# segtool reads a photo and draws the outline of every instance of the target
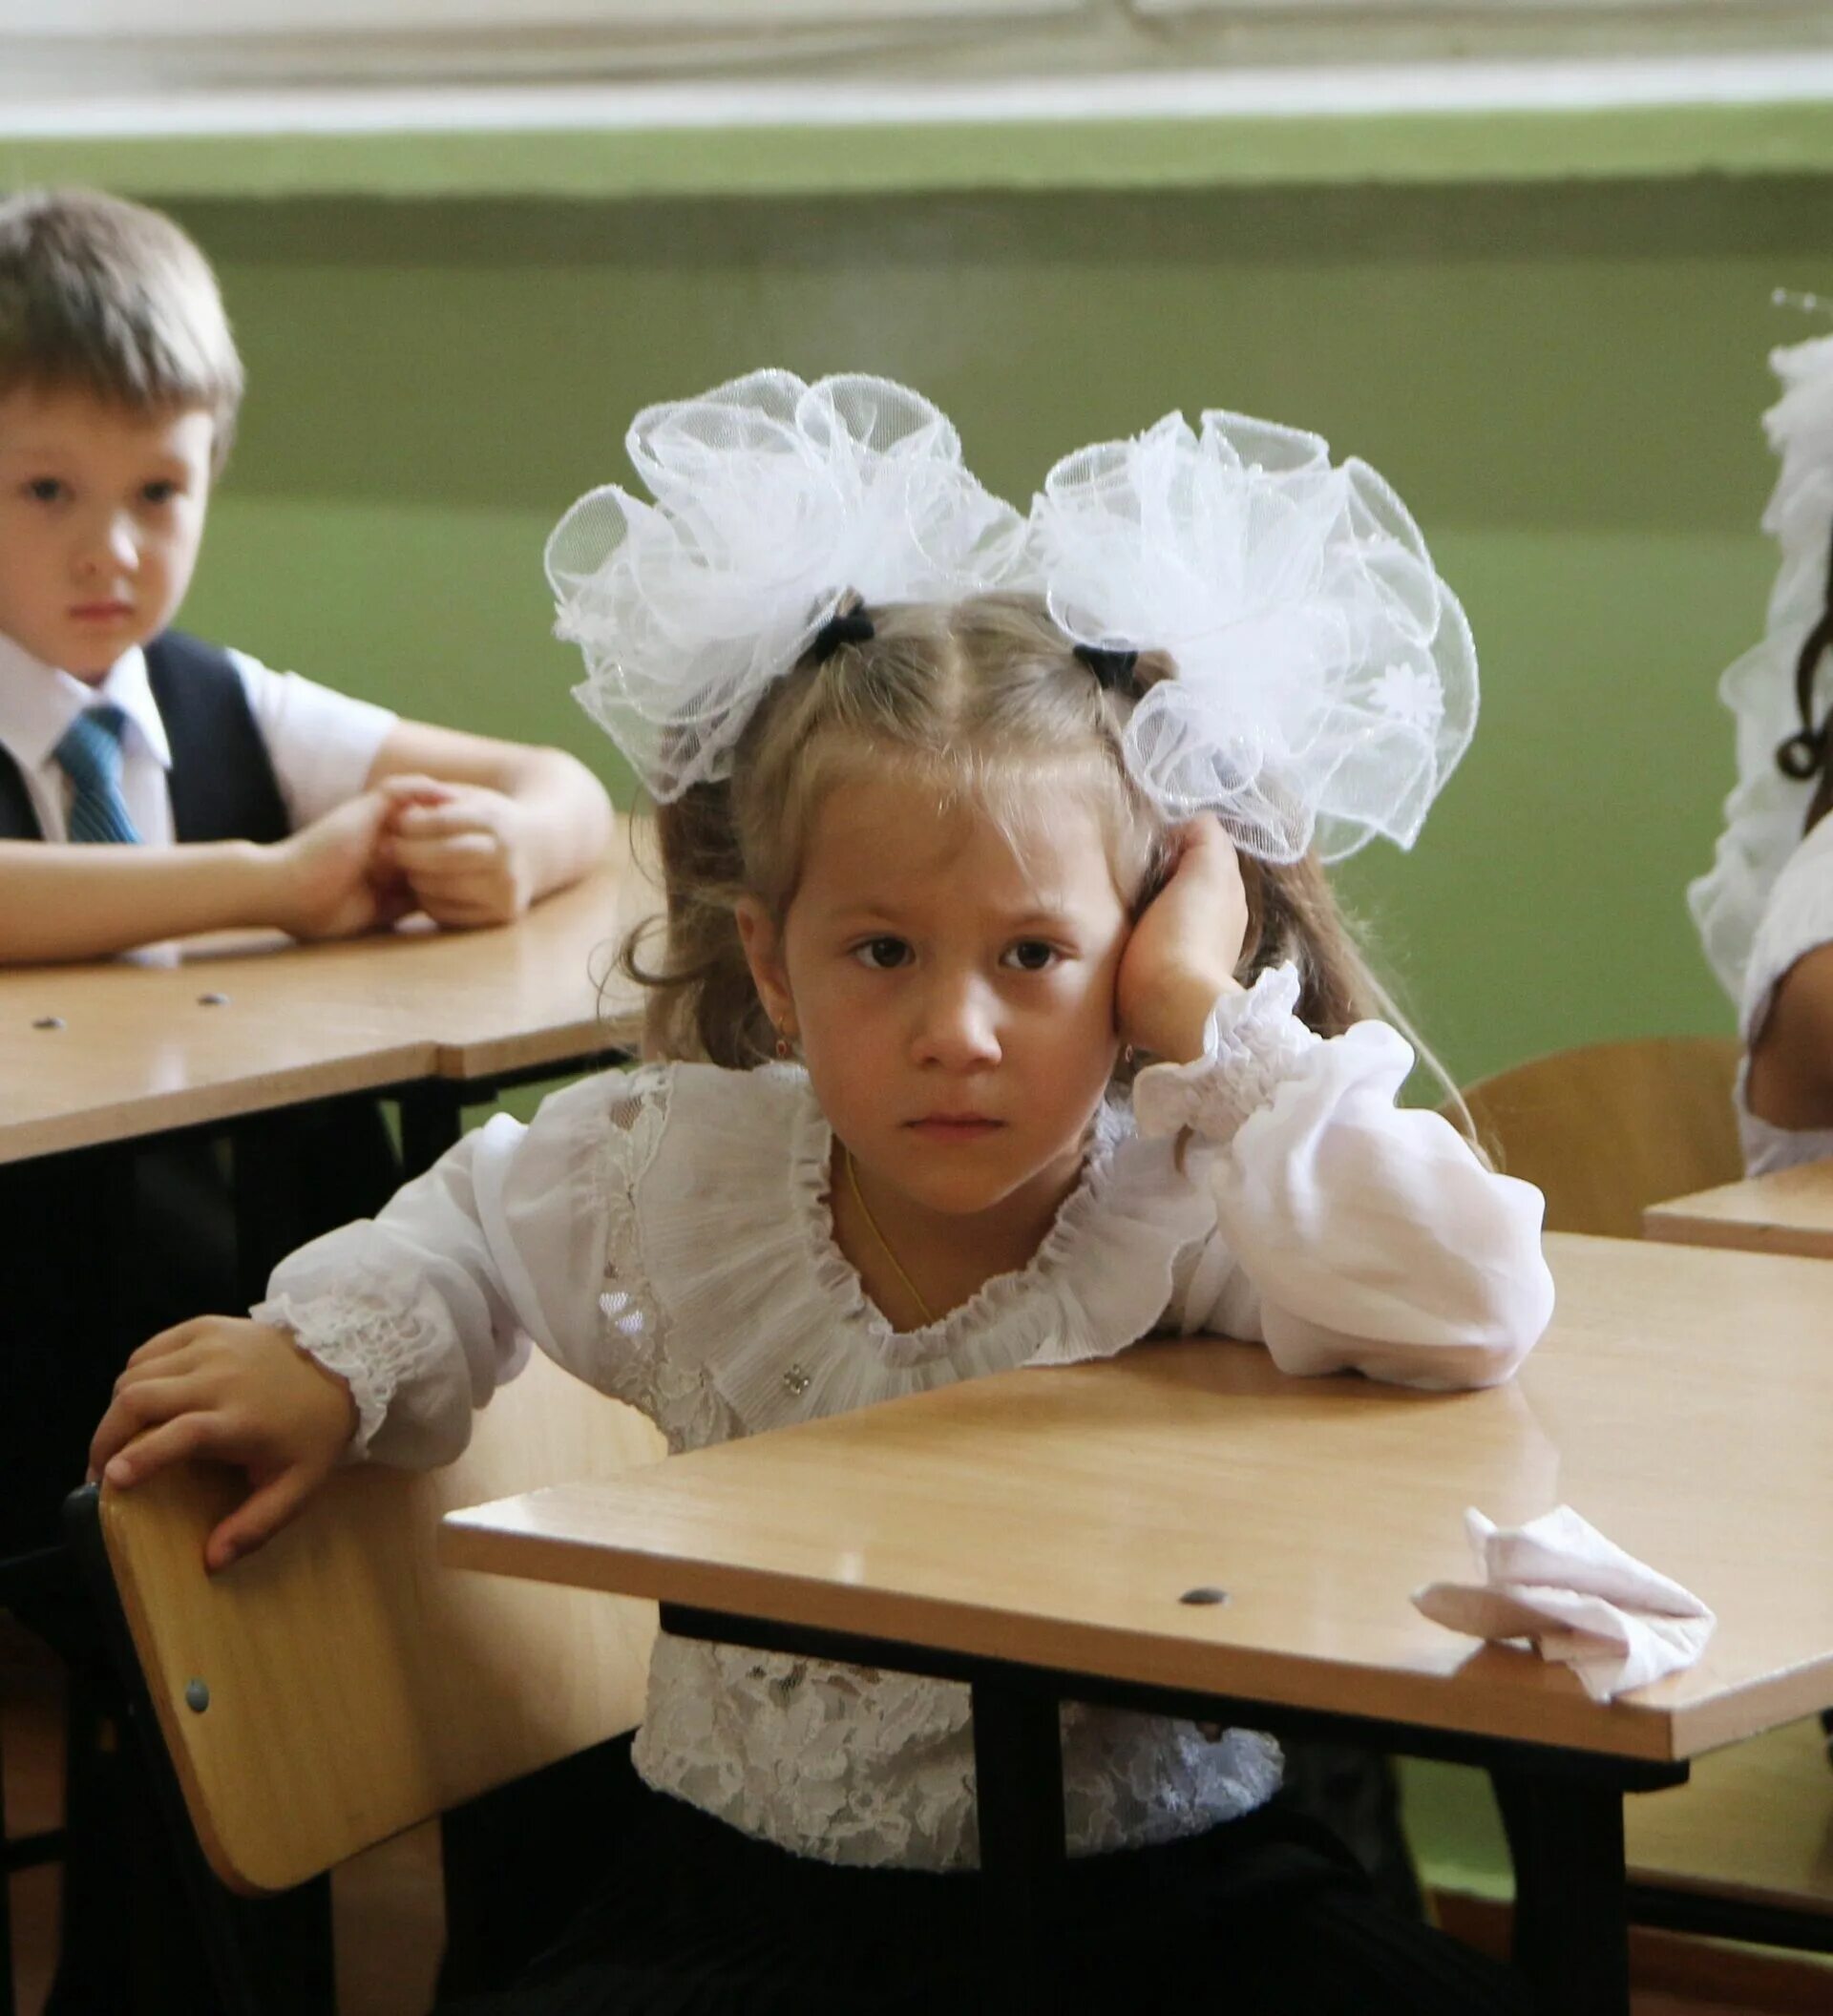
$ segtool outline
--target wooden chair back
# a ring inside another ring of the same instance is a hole
[[[1547,1197],[1547,1229],[1628,1237],[1640,1237],[1642,1210],[1650,1204],[1736,1180],[1743,1173],[1732,1092],[1739,1047],[1732,1038],[1663,1037],[1590,1044],[1513,1066],[1467,1088],[1465,1095],[1481,1140],[1504,1171],[1534,1183]]]
[[[641,1416],[583,1385],[537,1354],[476,1418],[471,1446],[453,1465],[424,1474],[364,1465],[336,1474],[297,1522],[262,1551],[214,1580],[200,1566],[204,1535],[234,1501],[239,1480],[220,1467],[180,1465],[126,1493],[104,1490],[98,1507],[100,1536],[127,1630],[199,1843],[217,1877],[244,1895],[284,1891],[369,1846],[479,1794],[629,1729],[642,1717],[654,1605],[441,1567],[434,1557],[437,1526],[444,1512],[552,1483],[601,1478],[660,1456],[661,1438]]]

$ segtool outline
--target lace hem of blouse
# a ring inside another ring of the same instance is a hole
[[[792,1853],[842,1864],[949,1871],[979,1865],[972,1732],[967,1689],[950,1683],[663,1636],[656,1643],[646,1712],[633,1753],[637,1770],[651,1786]],[[1273,1737],[1234,1729],[1211,1741],[1190,1723],[1067,1703],[1062,1712],[1066,1836],[1070,1854],[1080,1856],[1149,1845],[1206,1831],[1258,1807],[1278,1789],[1283,1760]]]

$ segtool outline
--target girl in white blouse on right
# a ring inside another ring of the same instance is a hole
[[[549,545],[563,630],[587,648],[587,699],[659,799],[671,914],[653,1023],[676,1062],[591,1079],[549,1099],[528,1127],[499,1115],[369,1221],[327,1236],[282,1264],[252,1321],[205,1317],[143,1347],[96,1437],[94,1460],[116,1487],[200,1450],[243,1465],[251,1494],[209,1542],[215,1567],[263,1541],[341,1459],[436,1463],[463,1446],[472,1412],[535,1346],[654,1418],[679,1451],[1005,1369],[1110,1356],[1163,1329],[1260,1339],[1289,1373],[1352,1372],[1435,1391],[1506,1379],[1550,1314],[1537,1191],[1487,1170],[1444,1120],[1394,1102],[1414,1055],[1370,999],[1309,843],[1411,835],[1470,730],[1475,670],[1462,616],[1392,493],[1310,437],[1221,414],[1085,451],[1058,467],[1026,524],[973,482],[945,419],[896,386],[767,374],[638,417],[630,447],[661,507],[611,491],[582,499]],[[971,2005],[978,1936],[972,1729],[959,1685],[663,1637],[632,1760],[645,1790],[607,1852],[614,1873],[575,1931],[498,2009],[530,2012],[942,2011]],[[1071,1704],[1062,1717],[1069,1868],[1062,1933],[1076,2008],[1227,2008],[1240,2016],[1440,2016],[1522,2007],[1512,1980],[1422,1926],[1385,1918],[1327,1842],[1276,1804],[1279,1749],[1260,1734]]]
[[[1754,1175],[1833,1155],[1833,825],[1824,818],[1833,802],[1828,726],[1833,708],[1822,681],[1833,660],[1833,335],[1773,350],[1770,360],[1784,394],[1764,415],[1765,431],[1782,465],[1761,521],[1780,546],[1781,564],[1772,592],[1765,637],[1727,670],[1719,690],[1737,724],[1738,781],[1726,803],[1726,822],[1711,870],[1689,888],[1689,898],[1709,959],[1736,1002],[1746,1053],[1736,1092],[1747,1170]]]

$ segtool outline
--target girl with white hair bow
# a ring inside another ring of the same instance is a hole
[[[883,380],[760,374],[637,417],[629,452],[654,501],[610,487],[580,500],[549,541],[560,631],[585,653],[583,699],[657,800],[670,918],[663,945],[631,960],[655,996],[660,1061],[555,1095],[528,1127],[497,1116],[384,1209],[284,1261],[250,1322],[206,1319],[154,1339],[132,1367],[94,1450],[111,1482],[129,1485],[184,1447],[249,1464],[258,1482],[210,1542],[217,1564],[266,1537],[340,1459],[436,1463],[462,1446],[473,1411],[535,1346],[652,1417],[680,1451],[1015,1367],[1103,1358],[1167,1329],[1260,1340],[1282,1369],[1446,1389],[1506,1380],[1549,1317],[1537,1191],[1489,1171],[1438,1115],[1395,1104],[1414,1057],[1372,999],[1318,865],[1381,833],[1409,844],[1475,719],[1469,630],[1393,492],[1313,436],[1217,412],[1081,451],[1053,470],[1025,519],[976,483],[941,413]],[[593,1909],[504,2010],[952,2010],[972,2004],[978,1938],[973,1737],[962,1686],[663,1636],[632,1759],[643,1789]],[[1385,1920],[1326,1840],[1278,1805],[1279,1748],[1259,1733],[1071,1704],[1062,1718],[1070,1865],[1060,1938],[1074,2006],[1422,2016],[1519,2007],[1510,1980],[1422,1926]]]
[[[1738,782],[1725,804],[1726,822],[1711,870],[1689,887],[1689,899],[1709,960],[1738,1006],[1746,1053],[1736,1092],[1746,1166],[1758,1174],[1833,1155],[1833,823],[1824,820],[1833,804],[1833,335],[1779,348],[1770,357],[1784,394],[1764,416],[1766,432],[1782,464],[1761,523],[1781,548],[1764,638],[1725,671],[1719,692],[1737,723]]]

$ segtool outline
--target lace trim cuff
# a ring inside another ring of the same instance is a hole
[[[1297,1074],[1321,1039],[1296,1018],[1299,975],[1289,962],[1263,972],[1248,992],[1220,996],[1204,1028],[1204,1056],[1188,1064],[1153,1064],[1139,1074],[1133,1088],[1134,1111],[1141,1133],[1148,1137],[1167,1136],[1187,1128],[1217,1146],[1228,1144],[1247,1119],[1269,1102],[1279,1085]]]
[[[432,1342],[417,1308],[404,1310],[353,1296],[306,1297],[281,1293],[258,1304],[249,1312],[254,1320],[289,1332],[297,1348],[348,1384],[359,1414],[358,1425],[340,1460],[348,1465],[363,1460],[384,1421],[393,1394],[415,1364],[425,1358]]]

